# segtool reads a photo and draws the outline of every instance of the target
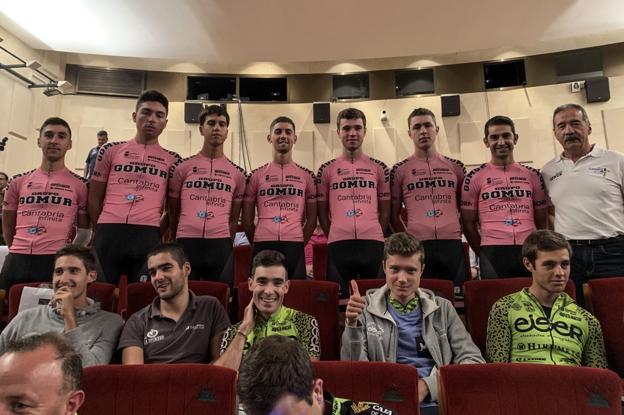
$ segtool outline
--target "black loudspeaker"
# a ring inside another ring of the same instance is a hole
[[[585,88],[587,100],[588,103],[599,102],[604,102],[609,101],[610,97],[609,81],[607,77],[599,77],[585,80]]]
[[[313,120],[315,124],[326,124],[330,123],[330,102],[314,102],[313,105]]]
[[[460,95],[447,95],[445,96],[441,96],[441,101],[442,115],[443,117],[452,116],[460,116]]]
[[[192,124],[199,124],[199,115],[203,108],[202,103],[193,103],[185,102],[185,106],[184,117],[185,123]]]

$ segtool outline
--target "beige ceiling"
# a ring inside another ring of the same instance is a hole
[[[495,57],[506,52],[526,55],[624,41],[624,0],[526,0],[522,1],[492,0],[389,0],[383,1],[361,0],[32,0],[0,0],[0,25],[13,33],[32,47],[81,54],[173,60],[200,64],[239,65],[254,62],[308,63],[313,62],[345,62],[370,59],[406,57],[479,56],[481,60]]]

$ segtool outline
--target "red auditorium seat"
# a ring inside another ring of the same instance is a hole
[[[249,245],[243,245],[234,247],[234,287],[237,287],[239,283],[245,282],[248,280],[250,273],[252,257],[252,247]]]
[[[211,365],[188,364],[155,365],[110,365],[89,367],[84,370],[82,385],[86,398],[84,405],[79,410],[80,415],[100,415],[104,414],[127,415],[200,415],[211,414],[234,415],[236,408],[236,371]]]
[[[323,379],[324,389],[338,397],[378,403],[403,415],[415,415],[419,414],[418,391],[418,372],[413,366],[393,363],[353,361],[322,361],[313,363],[316,377]]]
[[[114,297],[116,286],[112,284],[101,282],[92,282],[87,289],[87,296],[101,304],[101,309],[107,311],[114,311],[115,298]],[[18,312],[22,292],[24,287],[37,287],[43,284],[50,284],[49,280],[48,282],[36,282],[17,284],[13,285],[10,289],[8,300],[8,305],[9,305],[7,321],[11,321]]]
[[[588,281],[588,292],[587,304],[592,306],[593,313],[600,322],[602,328],[609,365],[610,368],[615,371],[624,379],[624,277],[616,277],[610,278],[593,279]]]
[[[447,299],[453,303],[455,300],[453,283],[451,281],[431,278],[426,278],[420,280],[420,287],[433,291],[436,295]],[[356,281],[361,295],[365,294],[367,290],[382,287],[386,281],[385,279],[360,279]]]
[[[485,353],[487,330],[487,324],[490,311],[495,302],[506,295],[519,291],[523,288],[531,286],[532,278],[528,277],[512,278],[479,280],[468,281],[464,283],[464,303],[467,328],[473,340],[483,353]],[[570,280],[564,289],[572,298],[576,298],[574,285]]]
[[[327,268],[327,243],[317,243],[313,245],[313,274],[315,280],[326,280]]]
[[[131,283],[127,285],[125,290],[120,291],[120,305],[118,312],[124,319],[128,318],[134,313],[152,302],[157,294],[151,283],[147,282],[143,283]],[[229,286],[225,283],[210,281],[189,280],[189,289],[197,295],[206,295],[215,297],[223,306],[227,313],[229,301]],[[127,304],[122,308],[121,304]]]
[[[321,359],[326,360],[338,359],[339,354],[340,338],[338,320],[338,299],[339,285],[333,282],[321,281],[291,280],[289,290],[284,299],[284,305],[316,317],[319,324],[321,348]],[[239,319],[243,316],[245,306],[251,301],[251,293],[246,282],[238,285]]]
[[[439,402],[442,412],[446,415],[482,415],[542,415],[558,414],[595,415],[620,415],[621,382],[618,376],[610,370],[582,367],[534,364],[505,363],[495,364],[448,365],[439,368]]]

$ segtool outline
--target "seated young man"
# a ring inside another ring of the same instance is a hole
[[[424,250],[422,244],[410,234],[401,231],[390,236],[385,240],[383,266],[386,277],[386,286],[368,291],[365,297],[360,296],[356,282],[351,280],[352,293],[347,304],[345,328],[342,338],[341,360],[383,361],[410,364],[418,369],[420,414],[437,414],[437,368],[447,364],[484,363],[481,353],[470,337],[453,306],[448,300],[435,296],[433,292],[419,287],[424,265]]]
[[[314,379],[314,371],[308,354],[299,342],[284,336],[276,335],[262,339],[254,345],[243,361],[239,375],[237,389],[240,402],[245,415],[279,414],[284,415],[320,415],[324,414],[339,415],[372,415],[376,414],[393,415],[397,413],[374,403],[354,401],[335,397],[323,389],[323,379]]]
[[[101,310],[100,305],[87,297],[87,286],[96,279],[95,258],[87,248],[75,245],[68,245],[55,253],[52,281],[54,295],[48,305],[42,305],[22,311],[12,320],[0,335],[0,355],[4,352],[9,341],[16,340],[29,335],[45,333],[51,331],[62,333],[82,357],[83,367],[108,364],[112,357],[124,322],[119,315]]]
[[[222,335],[229,325],[229,320],[223,307],[217,299],[211,296],[196,296],[188,287],[188,277],[192,268],[181,246],[176,243],[165,243],[157,246],[147,254],[147,265],[152,284],[156,290],[157,296],[151,304],[133,314],[128,320],[123,330],[118,347],[122,352],[122,364],[161,363],[208,363],[217,358]]]
[[[271,250],[265,250],[258,253],[252,260],[251,276],[248,281],[249,289],[252,293],[252,299],[245,309],[243,320],[229,328],[223,337],[221,348],[221,356],[214,364],[238,370],[243,355],[255,342],[264,337],[275,335],[283,335],[298,340],[303,346],[312,360],[318,360],[320,356],[320,334],[317,320],[309,315],[282,305],[284,298],[289,288],[289,283],[285,256],[279,252]]]
[[[488,362],[511,362],[557,364],[606,368],[607,364],[602,332],[598,320],[586,310],[577,305],[565,291],[570,276],[571,246],[561,234],[548,230],[537,230],[530,234],[522,245],[523,264],[532,274],[531,286],[520,291],[506,296],[497,301],[492,308],[488,321],[486,355]]]

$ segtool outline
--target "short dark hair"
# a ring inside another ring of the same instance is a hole
[[[65,127],[68,131],[70,137],[71,139],[72,133],[72,132],[68,122],[63,119],[59,117],[48,117],[42,124],[39,131],[40,131],[40,135],[41,135],[45,127],[49,125],[60,125]]]
[[[108,136],[108,134],[106,130],[101,130],[99,131],[98,131],[96,135],[99,136]]]
[[[75,245],[67,245],[56,252],[54,258],[54,265],[58,259],[58,258],[66,256],[72,256],[78,258],[83,264],[87,272],[88,273],[96,269],[96,262],[95,257],[91,251],[87,248],[79,245]]]
[[[426,108],[416,108],[409,114],[408,119],[408,128],[410,127],[411,123],[411,119],[416,116],[431,116],[433,120],[435,125],[437,125],[436,117],[432,111]]]
[[[554,110],[553,115],[553,128],[554,126],[554,121],[555,117],[558,113],[566,110],[571,109],[577,110],[581,112],[583,121],[587,122],[589,125],[590,123],[587,112],[584,107],[578,104],[570,103],[567,104],[564,104],[559,106]]]
[[[406,232],[399,232],[391,235],[385,240],[384,247],[384,261],[387,260],[388,256],[392,256],[397,255],[405,257],[410,257],[416,254],[418,254],[422,265],[425,259],[424,247],[420,241],[412,235]]]
[[[366,128],[366,117],[364,113],[360,110],[355,108],[348,108],[339,112],[336,122],[338,130],[340,127],[340,121],[343,119],[351,120],[358,119],[362,119],[364,128]]]
[[[71,343],[63,336],[54,332],[45,332],[47,333],[26,336],[9,342],[4,353],[25,353],[34,351],[42,347],[51,346],[57,351],[57,360],[62,360],[63,384],[63,393],[80,389],[82,377],[82,361],[80,356],[74,349]]]
[[[251,268],[251,274],[252,278],[255,273],[257,267],[263,267],[280,266],[284,268],[287,274],[287,265],[286,258],[284,254],[278,251],[272,250],[262,250],[257,254],[253,257]]]
[[[230,117],[227,111],[223,106],[214,104],[209,106],[202,110],[199,116],[200,125],[204,124],[205,120],[209,115],[224,116],[226,119],[226,125],[229,126],[230,122]]]
[[[185,263],[189,262],[188,258],[181,244],[174,242],[168,242],[159,244],[150,250],[147,255],[148,259],[153,256],[163,253],[169,253],[178,264],[181,268]]]
[[[264,415],[269,414],[279,399],[287,395],[295,395],[300,401],[304,400],[312,406],[312,396],[314,381],[314,371],[309,356],[301,344],[295,339],[279,335],[273,335],[257,341],[245,357],[240,368],[237,386],[237,390],[240,401],[247,415]]]
[[[532,232],[525,240],[522,246],[522,256],[528,259],[535,267],[535,261],[537,257],[538,251],[544,251],[548,252],[562,249],[566,249],[571,257],[572,253],[572,249],[568,241],[559,233],[545,229],[540,229]]]
[[[512,119],[506,116],[498,115],[491,118],[485,123],[484,130],[484,137],[488,137],[489,131],[489,126],[500,125],[505,125],[510,126],[513,134],[516,136],[515,125]]]
[[[163,105],[168,114],[168,108],[169,102],[166,96],[160,92],[155,90],[145,90],[139,97],[136,104],[136,111],[142,103],[147,102],[158,102]]]
[[[4,176],[5,180],[8,180],[9,178],[9,176],[4,172],[0,172],[0,175],[3,176]]]
[[[296,129],[294,121],[290,118],[286,116],[280,116],[276,118],[271,122],[269,131],[272,132],[272,131],[274,127],[277,123],[288,123],[292,125],[293,131],[295,133]]]

